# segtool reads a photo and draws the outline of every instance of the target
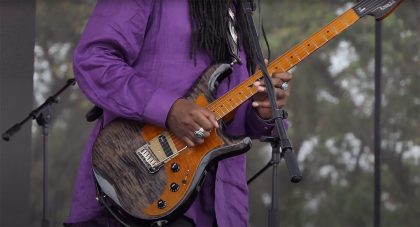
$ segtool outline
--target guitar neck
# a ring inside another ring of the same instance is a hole
[[[353,9],[349,9],[331,22],[305,40],[295,46],[290,50],[270,63],[267,67],[269,74],[277,71],[286,72],[293,68],[296,65],[316,51],[318,49],[334,38],[353,24],[360,19],[360,18]],[[233,89],[207,106],[208,110],[213,111],[218,121],[247,100],[257,92],[257,91],[253,85],[253,83],[259,80],[263,77],[262,73],[259,69],[258,71]]]

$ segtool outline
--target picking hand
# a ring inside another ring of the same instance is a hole
[[[218,128],[219,126],[214,114],[210,111],[195,104],[185,99],[178,99],[172,106],[167,118],[167,125],[170,130],[179,138],[183,140],[189,147],[192,147],[204,143],[204,138],[209,136],[211,134],[209,132],[214,128]],[[203,136],[197,135],[196,131],[201,131]],[[199,130],[202,128],[204,130]]]

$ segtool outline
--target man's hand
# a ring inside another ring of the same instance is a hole
[[[187,99],[178,99],[172,106],[169,112],[167,119],[167,126],[177,137],[181,139],[190,147],[203,143],[205,137],[210,136],[209,132],[214,128],[218,128],[219,126],[214,114],[210,111],[186,100]],[[194,131],[198,130],[201,128],[205,129],[203,138],[198,138],[194,135]]]
[[[281,108],[285,105],[290,94],[291,83],[292,75],[289,73],[276,72],[272,74],[272,80],[273,82],[277,105]],[[254,85],[257,89],[257,93],[253,96],[252,101],[253,99],[252,105],[257,111],[260,117],[266,120],[272,118],[272,111],[270,102],[268,98],[265,85],[264,80],[254,82]],[[284,82],[288,82],[288,88],[285,92],[281,87]]]

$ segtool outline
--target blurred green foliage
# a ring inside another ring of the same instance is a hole
[[[290,125],[289,134],[304,175],[304,181],[295,185],[288,182],[288,177],[284,162],[280,166],[280,218],[283,226],[373,226],[373,143],[374,61],[374,19],[367,16],[293,69],[292,95],[287,106]],[[396,12],[383,21],[383,62],[382,147],[382,226],[418,226],[420,213],[420,113],[420,37],[420,3],[416,0],[406,0]],[[35,52],[35,101],[39,103],[73,76],[71,67],[72,51],[94,5],[95,0],[37,0],[37,36]],[[50,142],[50,184],[49,190],[52,226],[59,226],[67,216],[70,205],[72,191],[79,160],[92,125],[84,121],[84,115],[91,106],[78,89],[74,89],[61,97],[60,103],[54,110],[54,120]],[[274,58],[322,27],[351,5],[351,1],[339,0],[311,1],[283,1],[265,0],[262,9],[264,23]],[[252,226],[266,226],[271,192],[271,170],[267,172],[250,185],[250,220]],[[38,127],[33,126],[34,135],[32,184],[33,218],[34,227],[39,224],[42,213],[42,171],[40,134]],[[248,170],[249,176],[263,166],[270,156],[265,145],[248,153]]]

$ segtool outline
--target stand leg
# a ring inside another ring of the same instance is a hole
[[[37,123],[41,126],[42,126],[43,146],[43,150],[42,154],[43,156],[43,208],[42,223],[42,227],[49,227],[48,214],[48,144],[49,126],[51,118],[51,111],[49,107],[47,107],[36,119]]]
[[[42,227],[49,227],[49,222],[47,217],[48,211],[48,145],[47,147],[48,141],[48,124],[47,124],[43,126],[43,148],[44,146],[43,153],[43,210]]]
[[[260,175],[267,169],[271,166],[272,166],[272,160],[270,160],[266,165],[253,176],[247,181],[247,183],[248,185]]]
[[[278,174],[278,165],[280,162],[281,156],[280,151],[278,147],[273,147],[272,156],[272,194],[271,207],[269,211],[269,227],[276,227],[280,226],[280,214],[278,206],[279,200],[279,195]]]

